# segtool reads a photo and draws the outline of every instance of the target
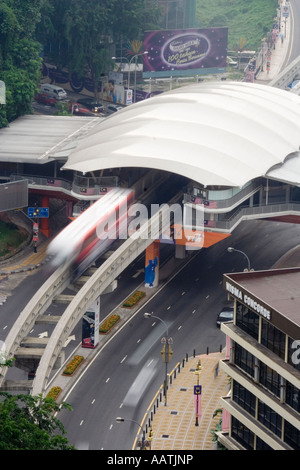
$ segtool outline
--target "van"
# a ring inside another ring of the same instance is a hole
[[[51,98],[53,98],[57,100],[63,100],[67,98],[67,94],[65,90],[62,88],[58,86],[50,84],[42,84],[40,87],[40,93],[47,95]]]

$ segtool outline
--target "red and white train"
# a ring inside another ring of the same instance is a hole
[[[135,195],[134,191],[130,189],[114,188],[94,203],[67,226],[57,235],[49,245],[47,253],[51,258],[50,262],[53,269],[57,269],[61,264],[69,264],[75,278],[81,274],[98,258],[110,247],[115,240],[127,237],[128,223],[128,210],[130,206],[134,201]]]

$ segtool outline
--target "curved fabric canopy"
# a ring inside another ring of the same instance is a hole
[[[103,169],[121,167],[139,167],[160,169],[183,175],[206,186],[215,185],[240,187],[254,178],[266,175],[271,168],[281,166],[288,155],[299,150],[300,142],[300,97],[283,90],[263,85],[240,82],[219,81],[195,84],[173,90],[127,107],[104,120],[82,139],[69,157],[63,169],[72,169],[84,173]]]

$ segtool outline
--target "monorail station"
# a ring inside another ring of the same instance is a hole
[[[276,88],[252,83],[222,81],[201,83],[176,89],[129,106],[106,118],[26,116],[12,123],[9,128],[0,129],[0,175],[3,182],[0,186],[0,212],[20,208],[27,209],[28,193],[40,198],[43,209],[53,197],[66,200],[66,216],[72,216],[80,203],[90,204],[117,185],[137,189],[138,195],[149,193],[153,200],[158,182],[165,187],[175,175],[186,182],[178,194],[184,208],[196,204],[204,208],[204,219],[200,234],[205,249],[229,236],[242,220],[263,218],[291,223],[299,223],[300,209],[300,100],[298,96]],[[251,404],[250,414],[245,423],[245,433],[252,433],[246,446],[263,447],[264,443],[272,448],[299,447],[299,410],[288,409],[295,404],[292,397],[299,393],[299,371],[286,361],[289,341],[299,339],[299,320],[292,319],[290,310],[281,310],[280,305],[273,305],[269,315],[268,301],[260,302],[261,294],[255,300],[251,287],[247,301],[238,299],[236,314],[238,322],[224,331],[234,342],[235,361],[239,360],[248,373],[241,382],[237,381],[243,373],[230,363],[225,365],[234,374],[233,387],[244,387],[249,397],[244,404]],[[115,251],[89,279],[85,286],[84,300],[80,290],[71,301],[57,326],[58,334],[50,340],[42,355],[34,383],[34,394],[42,393],[68,334],[82,317],[82,313],[109,287],[120,273],[141,253],[146,253],[145,278],[149,271],[150,287],[157,286],[159,271],[159,251],[145,227],[145,237],[131,237]],[[21,313],[25,337],[31,328],[27,319],[43,315],[42,302],[38,302],[38,311],[31,305]],[[11,356],[15,355],[22,339],[18,331],[13,331],[6,342]],[[277,351],[268,351],[270,334],[280,337],[280,355],[285,341],[285,357],[277,356]],[[230,441],[240,432],[241,413],[240,406],[237,413],[232,413]],[[63,290],[69,281],[63,272],[64,266],[53,273],[57,278],[56,286]],[[275,435],[267,439],[268,430],[262,430],[258,418],[268,417],[270,428],[276,423]],[[185,258],[185,242],[175,246],[175,256]],[[262,375],[266,381],[257,392],[258,370],[256,363],[261,367]],[[51,237],[48,228],[42,219],[40,229],[45,235]],[[248,273],[249,279],[257,279],[258,273]],[[14,195],[24,195],[21,199],[12,201]],[[272,410],[272,403],[276,401],[276,416]],[[272,395],[277,386],[278,401]],[[260,343],[266,334],[267,346]],[[78,307],[78,297],[82,303],[82,312]],[[297,325],[296,331],[291,328],[291,324]],[[289,410],[287,419],[283,411]],[[237,334],[235,328],[240,332],[241,340]],[[24,354],[24,347],[19,354]]]
[[[223,288],[234,301],[234,322],[221,324],[221,329],[227,336],[229,346],[226,360],[221,361],[221,367],[231,379],[231,391],[228,396],[221,399],[223,408],[223,430],[219,434],[219,441],[227,448],[233,450],[300,450],[300,297],[299,292],[300,268],[283,268],[265,271],[224,274],[223,279]]]

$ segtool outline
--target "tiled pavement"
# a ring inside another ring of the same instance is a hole
[[[45,240],[37,246],[36,252],[34,252],[33,246],[26,247],[26,250],[18,256],[14,259],[2,264],[0,267],[0,276],[9,273],[13,273],[20,272],[37,268],[43,263],[44,263],[47,256],[47,252],[48,240]]]
[[[221,396],[227,395],[229,389],[228,376],[219,369],[216,375],[216,368],[220,360],[225,358],[225,353],[211,353],[213,354],[197,356],[190,359],[176,376],[169,388],[168,392],[167,407],[162,403],[156,411],[152,424],[153,437],[150,450],[212,450],[213,446],[212,436],[211,432],[215,427],[220,418],[220,415],[213,417],[214,413],[219,407]],[[194,403],[194,385],[197,385],[197,378],[195,374],[195,369],[200,358],[202,368],[199,375],[199,384],[202,385],[201,404],[201,416],[198,420],[198,426],[195,425],[196,421]]]

